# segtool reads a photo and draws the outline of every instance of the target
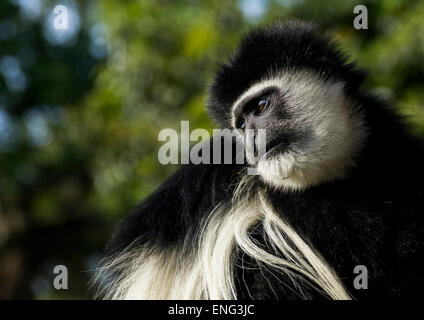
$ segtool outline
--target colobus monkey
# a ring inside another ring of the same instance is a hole
[[[384,102],[360,87],[365,74],[348,62],[331,39],[309,23],[289,21],[255,29],[245,36],[235,54],[220,67],[211,86],[207,110],[220,127],[238,131],[266,129],[266,154],[255,164],[185,164],[157,190],[129,214],[119,226],[107,247],[103,265],[98,270],[96,278],[100,283],[98,294],[104,298],[124,299],[358,299],[388,296],[415,296],[423,290],[423,271],[424,161],[421,142],[409,134],[403,120]],[[366,285],[354,286],[357,265],[367,267]],[[256,168],[258,175],[247,175],[248,167]]]

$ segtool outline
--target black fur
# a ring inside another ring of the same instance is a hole
[[[229,108],[241,93],[253,83],[279,70],[306,68],[313,70],[326,79],[330,78],[345,81],[347,93],[364,116],[368,134],[364,148],[358,157],[357,166],[345,179],[325,184],[298,192],[285,192],[269,189],[268,193],[273,205],[284,217],[326,260],[335,270],[353,296],[357,299],[390,296],[420,296],[420,290],[423,285],[424,237],[423,227],[424,201],[423,171],[424,156],[421,142],[410,135],[401,118],[379,99],[362,91],[360,85],[364,73],[347,63],[337,48],[313,26],[299,22],[291,22],[254,30],[243,39],[239,49],[228,64],[223,65],[218,72],[212,87],[208,109],[214,119],[223,127],[229,127]],[[190,164],[183,167],[173,175],[151,196],[131,212],[117,230],[107,248],[107,254],[113,257],[138,238],[139,243],[152,242],[163,247],[177,243],[186,251],[192,248],[183,247],[184,238],[194,238],[200,222],[220,202],[230,205],[234,188],[244,170],[244,166],[230,165],[196,165]],[[291,289],[274,280],[272,272],[237,268],[236,274],[239,298],[261,298],[297,299],[298,295]],[[368,290],[357,290],[353,289],[354,267],[361,264],[367,266],[370,278]],[[306,288],[304,294],[311,298],[318,298],[320,294]],[[256,188],[265,188],[262,183],[257,177]],[[256,264],[245,260],[245,264]]]
[[[274,24],[266,27],[255,29],[246,35],[242,40],[239,48],[229,61],[221,66],[210,89],[210,99],[208,105],[208,109],[211,115],[221,127],[230,127],[228,111],[235,100],[254,83],[274,74],[285,70],[308,69],[313,70],[324,79],[332,78],[347,82],[347,91],[355,91],[363,80],[365,73],[357,69],[351,64],[347,64],[344,56],[341,52],[325,33],[318,29],[315,25],[298,21],[292,21],[284,24]]]

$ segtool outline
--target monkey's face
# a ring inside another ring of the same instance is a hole
[[[353,99],[363,78],[363,74],[351,64],[347,64],[344,57],[328,37],[313,25],[295,21],[253,30],[243,39],[238,49],[229,62],[221,66],[211,87],[211,94],[208,108],[212,116],[223,128],[266,129],[266,139],[257,134],[259,147],[266,145],[267,155],[255,164],[263,180],[270,185],[290,189],[302,189],[343,177],[354,164],[355,155],[360,150],[365,134],[362,117]]]
[[[232,105],[231,118],[231,127],[245,133],[249,130],[255,135],[254,141],[256,150],[261,150],[261,145],[266,147],[266,154],[253,163],[257,159],[249,158],[249,152],[246,155],[250,163],[257,166],[258,173],[265,182],[273,186],[298,190],[343,177],[349,168],[353,167],[355,154],[359,151],[364,131],[362,117],[353,107],[352,103],[345,93],[343,83],[330,79],[324,80],[313,71],[303,70],[282,72],[277,76],[260,81],[248,88]],[[258,129],[265,129],[266,136],[258,135]]]

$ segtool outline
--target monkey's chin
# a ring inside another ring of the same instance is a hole
[[[257,172],[263,181],[268,185],[275,188],[290,191],[300,191],[321,183],[323,178],[319,174],[316,169],[314,170],[310,170],[306,167],[299,165],[293,155],[289,153],[285,153],[281,155],[269,158],[259,159],[257,166]]]
[[[260,159],[257,164],[256,172],[265,183],[269,186],[277,189],[291,191],[299,191],[328,182],[340,179],[345,177],[346,169],[345,167],[338,167],[334,162],[330,163],[309,162],[305,161],[298,161],[294,155],[288,152],[273,157]]]
[[[258,161],[257,168],[257,172],[263,181],[268,185],[278,188],[297,190],[301,190],[305,187],[295,179],[295,161],[289,156],[283,156],[279,155],[281,156],[276,157],[261,159]]]

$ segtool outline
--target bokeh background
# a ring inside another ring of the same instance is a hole
[[[176,167],[159,165],[157,154],[160,144],[157,138],[159,130],[167,127],[179,130],[181,120],[190,120],[190,128],[213,128],[204,110],[206,90],[217,64],[228,56],[237,45],[241,34],[252,26],[278,19],[297,18],[315,21],[332,31],[350,57],[371,73],[365,85],[388,99],[397,100],[399,112],[409,115],[415,132],[424,136],[424,1],[398,0],[369,1],[257,0],[136,0],[95,1],[1,0],[0,5],[0,299],[80,299],[91,298],[87,284],[113,227],[131,207],[137,204],[162,182]],[[67,265],[69,272],[69,290],[53,290],[53,267],[59,264]],[[367,5],[369,15],[368,30],[354,30],[353,25],[353,7],[358,4]],[[53,29],[54,5],[64,4],[69,12],[68,30]]]

